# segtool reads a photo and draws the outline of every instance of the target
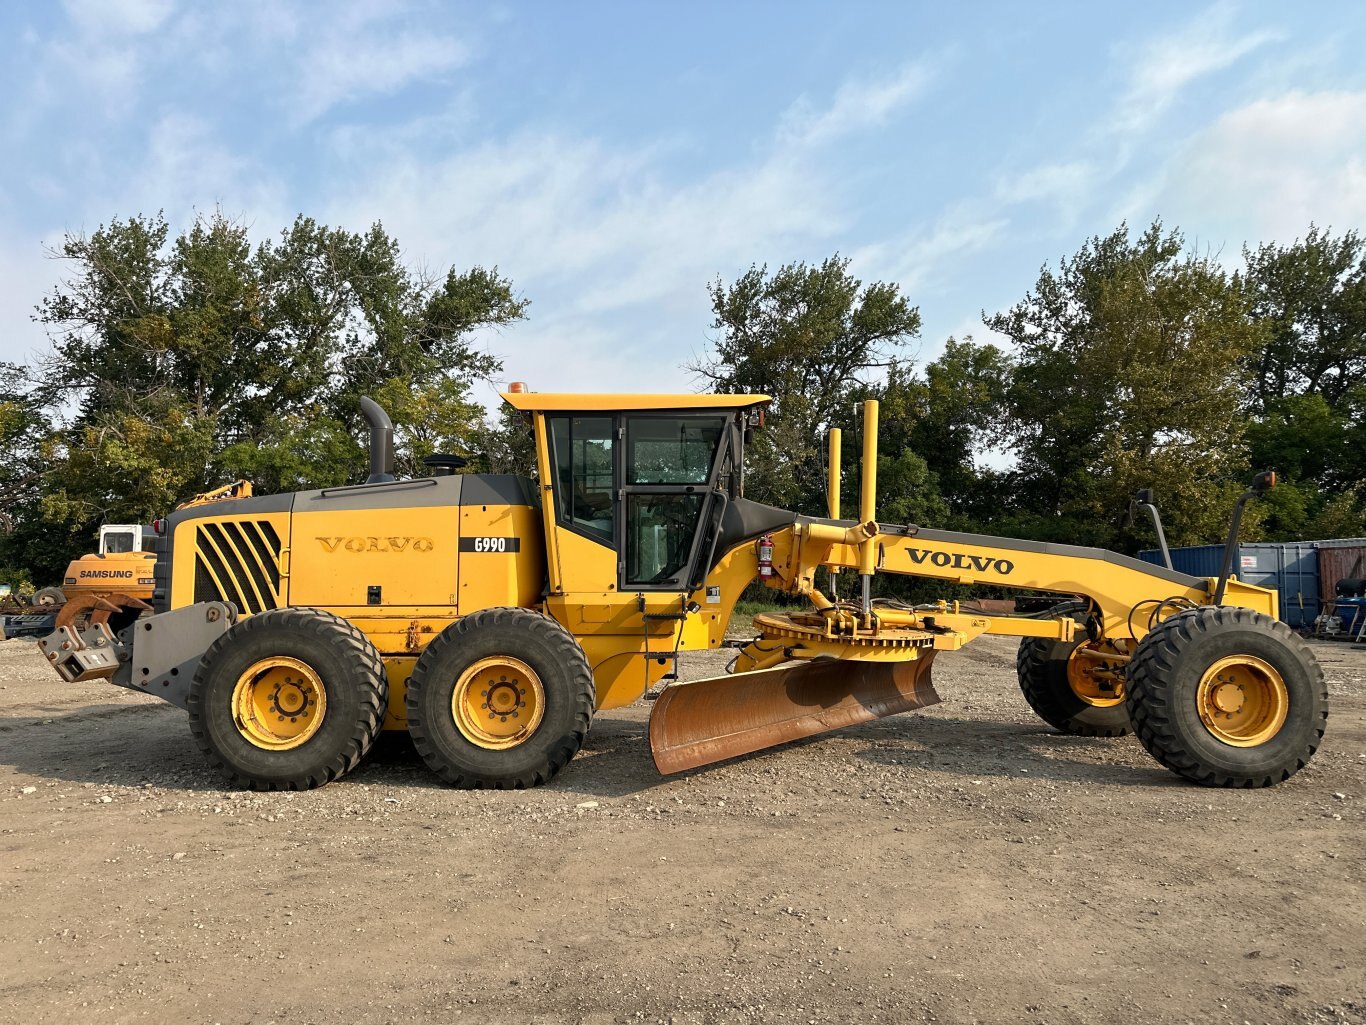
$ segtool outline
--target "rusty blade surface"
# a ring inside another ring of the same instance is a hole
[[[933,650],[914,660],[888,663],[825,659],[750,673],[743,673],[670,686],[659,695],[650,718],[649,737],[655,765],[662,774],[675,773],[835,729],[938,703],[930,678]]]

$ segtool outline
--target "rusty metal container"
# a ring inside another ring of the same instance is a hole
[[[1335,598],[1337,581],[1346,578],[1366,578],[1366,538],[1317,541],[1320,592],[1325,603]]]

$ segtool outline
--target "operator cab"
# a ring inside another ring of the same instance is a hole
[[[755,425],[766,396],[732,395],[681,395],[631,396],[548,394],[511,391],[503,398],[542,421],[536,430],[542,477],[550,482],[554,527],[589,542],[611,562],[588,555],[595,567],[563,564],[564,590],[691,591],[701,584],[726,506],[740,498],[742,486],[742,452],[745,430]]]
[[[136,524],[110,524],[99,527],[98,552],[101,556],[149,551],[154,537],[148,529]]]

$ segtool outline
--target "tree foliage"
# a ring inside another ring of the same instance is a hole
[[[1181,233],[1156,222],[1136,234],[1123,225],[1042,271],[1020,302],[983,320],[1010,343],[1005,347],[949,338],[938,358],[922,364],[906,359],[901,345],[918,332],[918,313],[893,283],[870,286],[884,312],[873,321],[903,330],[859,333],[849,329],[853,297],[861,286],[837,257],[816,268],[796,263],[772,275],[754,267],[732,284],[710,288],[720,337],[710,360],[697,368],[714,387],[768,392],[776,397],[771,425],[751,450],[751,491],[764,500],[818,514],[824,509],[824,433],[833,425],[848,431],[843,460],[845,514],[858,499],[858,399],[880,398],[879,516],[888,521],[925,522],[990,533],[1136,550],[1154,544],[1147,522],[1127,523],[1128,500],[1138,488],[1155,488],[1173,545],[1220,542],[1233,499],[1256,469],[1277,468],[1283,485],[1248,511],[1244,537],[1280,539],[1366,535],[1366,301],[1362,300],[1366,244],[1353,232],[1337,237],[1312,226],[1302,241],[1245,250],[1246,270],[1232,273],[1211,257],[1189,251]]]
[[[933,489],[936,501],[942,498],[942,510],[936,518],[925,515],[921,522],[970,527],[998,508],[994,474],[984,463],[983,455],[998,446],[1004,426],[1004,405],[1013,365],[1009,356],[996,346],[949,338],[941,355],[920,370],[904,362],[891,368],[884,384],[869,391],[869,396],[881,399],[881,446],[884,450],[916,453],[925,463],[927,477],[919,489]]]
[[[1261,413],[1287,397],[1320,394],[1330,406],[1337,406],[1366,382],[1366,279],[1366,241],[1353,230],[1335,239],[1329,232],[1311,225],[1304,239],[1285,246],[1270,243],[1244,249],[1252,301],[1251,315],[1267,329],[1264,343],[1251,356],[1248,363],[1254,376],[1252,408]]]
[[[479,345],[479,333],[523,319],[527,303],[497,271],[478,267],[428,275],[405,264],[398,242],[378,224],[359,234],[300,217],[275,237],[253,246],[244,225],[214,213],[174,237],[162,215],[116,220],[89,235],[69,235],[57,251],[71,272],[38,306],[36,318],[47,327],[53,346],[39,368],[18,375],[32,387],[0,397],[0,432],[21,415],[27,439],[41,439],[40,473],[7,470],[0,487],[20,487],[19,500],[41,509],[42,527],[23,541],[28,563],[51,569],[88,544],[101,521],[145,522],[199,491],[242,476],[267,493],[361,480],[366,469],[359,396],[372,395],[394,418],[399,471],[416,472],[421,458],[437,450],[469,452],[487,431],[482,407],[471,397],[474,384],[499,372],[502,364]]]
[[[1292,538],[1307,532],[1325,537],[1358,523],[1342,511],[1352,506],[1344,496],[1366,479],[1366,241],[1353,231],[1337,237],[1312,225],[1304,237],[1288,245],[1265,244],[1244,250],[1252,296],[1252,316],[1264,332],[1264,343],[1247,361],[1254,384],[1247,397],[1248,439],[1253,464],[1276,466],[1300,500],[1289,512],[1276,505],[1267,525],[1274,536]]]
[[[754,498],[807,512],[821,512],[824,506],[824,460],[822,439],[827,429],[846,420],[869,372],[890,368],[899,352],[920,331],[920,315],[893,283],[877,282],[865,285],[848,271],[849,260],[836,255],[815,266],[799,262],[787,264],[770,273],[767,267],[752,267],[729,286],[717,279],[710,287],[716,335],[711,353],[689,366],[714,391],[771,394],[768,424],[751,453]]]
[[[1131,545],[1117,522],[1133,491],[1151,485],[1159,490],[1172,544],[1198,543],[1216,533],[1235,479],[1244,466],[1244,421],[1239,412],[1246,385],[1242,369],[1261,341],[1243,281],[1207,257],[1186,252],[1182,236],[1155,223],[1133,240],[1125,226],[1105,237],[1094,237],[1055,271],[1045,267],[1028,295],[1009,310],[986,318],[986,324],[1015,343],[1015,364],[1006,400],[1007,433],[1018,462],[1010,481],[1014,511],[1039,536],[1078,539],[1101,545]]]
[[[1283,539],[1366,535],[1366,239],[1310,226],[1303,239],[1244,248],[1245,268],[1235,273],[1187,248],[1182,234],[1156,222],[1136,234],[1123,225],[1047,267],[1019,302],[983,320],[1006,344],[951,338],[926,362],[908,350],[922,329],[919,310],[895,283],[859,281],[846,258],[750,268],[733,281],[709,284],[715,338],[690,368],[709,390],[771,394],[768,422],[747,451],[749,497],[817,516],[826,510],[826,435],[833,426],[846,430],[842,472],[845,516],[857,504],[861,399],[881,400],[878,516],[885,520],[1133,550],[1153,544],[1146,524],[1126,525],[1123,514],[1135,489],[1155,488],[1173,545],[1221,541],[1231,501],[1255,469],[1276,468],[1283,484],[1249,511],[1244,536]],[[375,396],[395,419],[400,473],[413,474],[434,450],[472,455],[472,471],[532,473],[535,455],[525,417],[508,408],[488,419],[471,390],[501,369],[480,339],[525,317],[527,303],[495,269],[415,271],[380,224],[358,234],[300,217],[273,238],[254,244],[241,224],[213,214],[173,236],[164,217],[132,217],[65,240],[57,252],[71,272],[36,308],[53,346],[37,367],[4,366],[0,400],[0,578],[51,581],[71,554],[88,548],[100,521],[146,521],[197,491],[244,476],[266,493],[357,481],[367,472],[358,396]]]

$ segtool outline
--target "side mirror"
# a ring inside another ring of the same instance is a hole
[[[1254,478],[1252,484],[1252,489],[1256,494],[1260,495],[1274,488],[1277,482],[1276,474],[1274,470],[1270,470],[1257,474]]]
[[[1137,490],[1134,496],[1134,501],[1141,504],[1155,504],[1154,493],[1153,489],[1149,488]]]

